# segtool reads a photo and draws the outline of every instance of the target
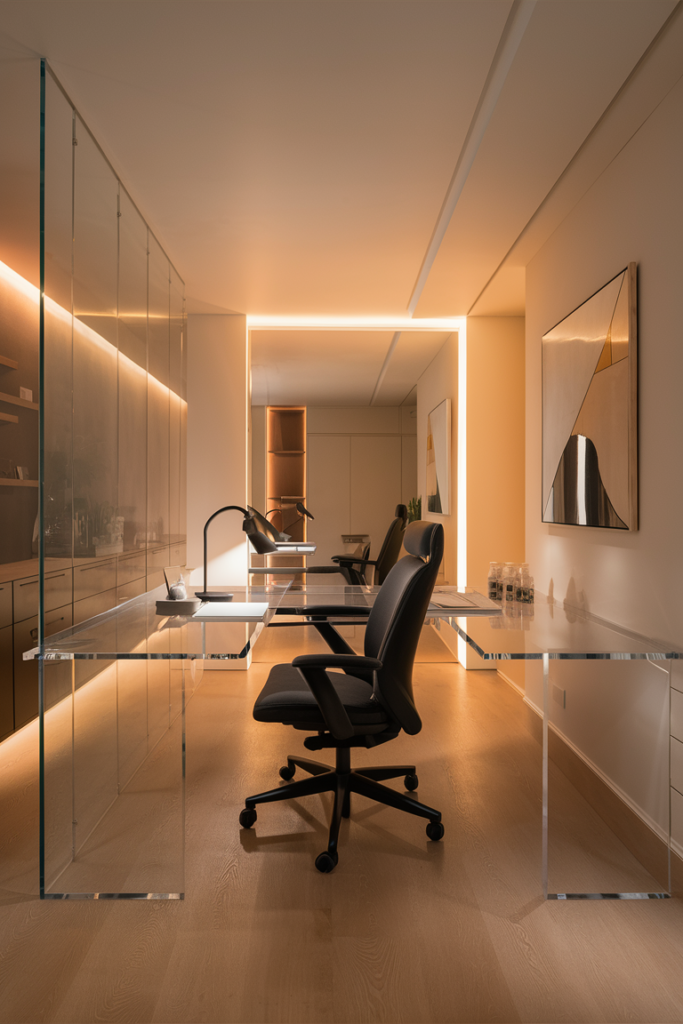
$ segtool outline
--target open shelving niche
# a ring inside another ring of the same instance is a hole
[[[266,410],[266,498],[269,510],[278,509],[270,518],[276,528],[290,535],[293,541],[306,541],[306,518],[300,516],[296,508],[296,502],[306,502],[306,407],[278,406],[268,406]],[[302,556],[286,555],[268,556],[268,564],[302,566],[304,561]]]

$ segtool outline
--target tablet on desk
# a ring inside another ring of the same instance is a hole
[[[211,602],[205,604],[191,616],[195,620],[205,622],[228,622],[232,621],[241,622],[263,622],[269,607],[268,602]]]

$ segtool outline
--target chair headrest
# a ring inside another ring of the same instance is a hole
[[[427,561],[431,556],[435,533],[440,528],[440,524],[423,521],[416,521],[407,526],[403,536],[403,545],[407,553]]]
[[[407,522],[408,514],[407,506],[404,504],[397,504],[395,511],[395,517],[403,519],[404,524]]]

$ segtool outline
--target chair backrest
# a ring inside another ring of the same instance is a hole
[[[396,510],[396,516],[390,525],[379,552],[376,562],[373,581],[377,585],[382,585],[393,567],[396,563],[400,552],[407,520],[407,508],[403,505],[397,505]],[[405,510],[405,517],[402,515]]]
[[[444,537],[442,524],[419,521],[409,525],[402,538],[407,554],[391,569],[377,597],[368,619],[365,636],[365,655],[382,660],[382,668],[377,674],[374,688],[375,696],[405,732],[415,734],[421,730],[421,721],[413,700],[412,681],[412,670],[419,637],[443,555]]]
[[[285,539],[283,534],[279,531],[260,513],[253,507],[248,505],[247,508],[253,518],[256,527],[258,531],[266,536],[274,542],[281,542]]]

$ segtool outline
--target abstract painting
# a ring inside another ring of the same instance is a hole
[[[631,264],[542,337],[542,521],[548,523],[630,530],[638,529],[636,263]]]
[[[445,399],[428,415],[427,428],[426,476],[427,510],[435,513],[450,514],[450,464],[451,420],[451,399]]]

